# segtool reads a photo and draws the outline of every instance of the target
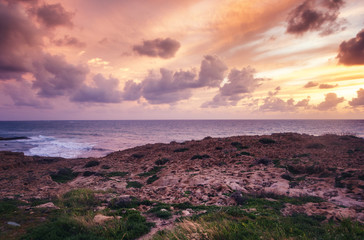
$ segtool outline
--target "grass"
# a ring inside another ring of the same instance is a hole
[[[101,162],[94,160],[87,162],[84,167],[84,168],[88,168],[96,166],[98,166],[100,163]]]
[[[168,158],[164,158],[160,159],[159,158],[156,162],[155,160],[155,164],[161,166],[159,165],[164,165],[170,161]]]
[[[127,182],[127,184],[126,188],[139,188],[143,187],[143,184],[137,181],[129,181],[131,182]]]
[[[159,179],[160,178],[156,175],[152,175],[154,176],[149,177],[146,182],[148,183],[146,184],[150,184]]]
[[[191,160],[200,159],[205,159],[210,158],[210,156],[206,154],[200,155],[198,154],[193,156],[192,155]]]
[[[263,144],[272,144],[276,143],[276,141],[272,139],[268,138],[262,138],[258,140],[260,141],[259,142]]]
[[[155,166],[147,172],[141,173],[137,175],[141,177],[146,177],[154,175],[160,171],[165,167],[163,166]]]
[[[185,152],[189,150],[189,148],[177,148],[179,149],[175,149],[174,152]]]
[[[247,149],[250,147],[244,146],[239,142],[233,142],[230,144],[234,147],[239,151],[240,150]]]
[[[136,154],[132,154],[132,157],[139,159],[140,159],[144,157],[144,154],[134,153]]]
[[[311,143],[313,144],[309,144],[305,147],[307,148],[310,149],[321,149],[325,148],[325,145],[318,143]]]
[[[71,169],[67,168],[61,168],[63,169],[59,169],[56,173],[53,173],[50,175],[53,181],[60,183],[64,183],[72,180],[78,176],[78,173],[73,172]]]

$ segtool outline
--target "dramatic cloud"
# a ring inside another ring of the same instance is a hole
[[[192,72],[184,71],[175,72],[165,69],[160,69],[160,76],[157,76],[151,72],[148,76],[142,83],[142,91],[143,97],[147,100],[152,104],[173,103],[184,99],[188,99],[192,95],[190,89],[195,85],[195,79],[196,75]]]
[[[78,92],[71,98],[72,101],[79,102],[83,102],[104,103],[118,103],[122,101],[122,92],[118,91],[119,80],[110,76],[107,80],[103,75],[99,74],[93,77],[95,87],[86,86],[82,86]]]
[[[319,87],[321,89],[329,89],[333,88],[338,87],[338,84],[334,85],[330,84],[320,84]]]
[[[37,97],[32,88],[32,84],[28,82],[24,81],[15,81],[17,82],[12,81],[14,82],[9,82],[3,85],[4,93],[9,96],[10,96],[16,106],[30,107],[37,108],[50,108],[50,104],[47,102],[43,100],[41,100]]]
[[[339,59],[339,63],[346,65],[363,65],[364,63],[364,29],[357,34],[355,38],[350,39],[349,41],[345,41],[340,44],[339,52],[337,58]]]
[[[39,89],[39,95],[43,97],[54,97],[58,96],[67,95],[73,92],[79,88],[84,81],[87,73],[88,73],[88,68],[82,65],[75,66],[70,64],[65,61],[63,57],[59,56],[44,55],[42,61],[34,63],[36,71],[33,73],[36,79],[34,82],[34,88]]]
[[[0,75],[0,79],[5,80],[13,78],[20,78],[23,73],[31,71],[32,67],[32,62],[35,56],[39,54],[41,42],[41,35],[22,12],[16,7],[8,7],[0,2]]]
[[[130,80],[125,83],[123,95],[123,100],[129,101],[133,101],[138,100],[141,96],[141,92],[142,88],[141,84],[135,83],[134,81]]]
[[[223,62],[218,58],[214,56],[209,55],[204,57],[203,61],[201,62],[201,66],[199,76],[198,83],[196,87],[202,87],[206,86],[211,87],[218,87],[223,79],[224,79],[225,71],[229,69],[228,68],[224,62]]]
[[[352,107],[364,106],[364,89],[362,88],[360,88],[357,92],[357,98],[353,98],[351,99],[353,100],[349,101],[349,105],[354,106]]]
[[[61,4],[57,3],[58,4],[45,4],[34,11],[39,21],[47,27],[50,28],[61,26],[65,26],[69,27],[73,26],[73,24],[71,20],[74,14],[65,10]]]
[[[246,67],[241,70],[233,69],[230,72],[228,76],[228,82],[221,87],[220,86],[219,93],[213,98],[214,99],[210,102],[203,103],[201,107],[217,107],[221,106],[234,105],[248,94],[254,92],[256,88],[257,88],[261,85],[263,81],[268,80],[263,78],[254,78],[255,71],[256,70],[250,67]]]
[[[340,25],[337,21],[340,9],[344,4],[344,0],[306,0],[300,5],[291,11],[288,17],[287,33],[296,34],[302,34],[309,31],[320,31],[322,35],[330,34],[339,29]]]
[[[176,53],[180,47],[180,43],[177,41],[170,38],[163,39],[159,38],[158,39],[143,41],[143,44],[133,46],[133,50],[137,52],[137,53],[141,55],[145,55],[151,57],[158,57],[166,59],[174,57]]]
[[[287,100],[286,101],[276,96],[279,92],[280,91],[280,87],[276,87],[275,92],[269,92],[267,98],[263,99],[263,103],[260,107],[259,110],[263,111],[272,112],[294,112],[301,108],[307,108],[311,107],[309,105],[310,97],[307,97],[307,98],[300,101],[295,104],[295,100],[291,98]]]
[[[334,93],[329,93],[325,95],[325,101],[321,102],[316,108],[319,110],[324,111],[331,110],[335,109],[338,104],[343,102],[344,101],[344,97],[338,98],[336,94]]]
[[[65,35],[63,39],[58,39],[53,41],[54,44],[58,46],[65,46],[76,47],[81,48],[86,46],[87,45],[83,42],[74,37],[70,37],[69,35]]]
[[[310,81],[311,82],[309,82],[303,86],[305,87],[303,88],[310,88],[318,86],[319,84],[315,82]]]

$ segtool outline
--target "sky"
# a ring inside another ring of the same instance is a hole
[[[364,119],[364,5],[358,0],[263,0],[259,1],[241,0],[135,0],[131,1],[121,0],[0,0],[0,120],[74,120],[93,119],[97,120],[118,119]]]

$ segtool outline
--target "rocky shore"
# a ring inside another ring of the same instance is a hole
[[[100,196],[105,203],[119,197],[132,196],[142,200],[157,201],[169,204],[190,203],[194,205],[217,206],[228,206],[239,205],[244,196],[262,196],[266,199],[274,201],[274,196],[301,197],[319,197],[323,202],[308,202],[302,205],[286,204],[281,213],[288,216],[297,213],[303,213],[309,215],[322,215],[329,219],[349,219],[364,223],[364,139],[346,135],[341,136],[335,135],[314,136],[294,133],[281,133],[264,136],[237,136],[225,138],[215,138],[207,137],[202,140],[194,140],[181,143],[173,142],[166,144],[150,144],[112,153],[102,158],[88,158],[68,159],[32,156],[25,156],[21,153],[0,152],[0,198],[35,199],[44,199],[59,196],[73,189],[87,189],[103,192]]]

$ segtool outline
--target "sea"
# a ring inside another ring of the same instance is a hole
[[[27,139],[0,141],[0,151],[24,152],[25,155],[71,158],[84,157],[102,157],[114,151],[122,150],[150,143],[168,143],[172,141],[181,142],[191,140],[199,140],[208,136],[213,137],[225,137],[241,135],[260,135],[287,132],[303,133],[312,135],[337,134],[343,135],[348,134],[364,138],[364,120],[113,120],[73,121],[0,121],[0,137],[6,138],[13,137],[27,137]]]

